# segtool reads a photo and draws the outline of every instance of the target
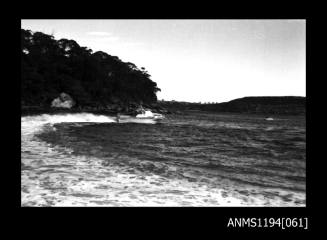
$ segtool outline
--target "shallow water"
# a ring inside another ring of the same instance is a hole
[[[118,124],[114,118],[89,114],[72,114],[31,116],[22,118],[22,206],[29,206],[305,206],[305,117],[274,117],[274,121],[266,121],[264,116],[249,115],[198,113],[193,112],[176,115],[168,115],[166,119],[156,124],[135,122],[131,119]]]

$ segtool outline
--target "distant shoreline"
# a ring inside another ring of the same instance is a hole
[[[111,111],[99,110],[85,110],[63,109],[46,109],[48,110],[42,109],[36,109],[34,110],[27,110],[29,111],[23,110],[21,112],[21,117],[29,116],[33,116],[43,114],[47,114],[51,115],[58,114],[72,114],[85,113],[89,113],[97,115],[104,115],[114,117],[118,114]],[[257,113],[235,112],[217,112],[201,110],[178,110],[180,111],[175,111],[168,113],[171,114],[202,114],[200,113],[209,114],[230,115],[241,115],[245,116],[248,115],[262,117],[264,118],[269,117],[283,116],[284,117],[305,117],[305,114],[279,114],[277,113],[273,114]]]
[[[206,104],[172,101],[159,101],[155,103],[143,106],[154,112],[165,114],[172,114],[170,113],[178,114],[184,112],[208,112],[220,114],[226,113],[227,114],[253,114],[270,116],[279,115],[300,115],[305,116],[306,110],[306,97],[246,97],[244,98],[236,99],[228,102],[220,103],[211,103]],[[26,115],[63,113],[87,113],[102,114],[110,116],[114,116],[118,113],[127,114],[127,115],[132,114],[133,108],[122,105],[118,108],[114,108],[108,109],[104,107],[92,107],[88,106],[68,109],[47,107],[43,106],[21,106],[21,114]]]
[[[102,114],[110,116],[115,116],[117,113],[107,110],[96,110],[76,109],[63,109],[59,108],[41,107],[28,107],[26,106],[21,108],[21,116],[30,116],[42,114],[60,114],[85,113]]]
[[[232,100],[228,102],[218,103],[195,103],[172,101],[158,101],[158,105],[171,111],[183,111],[187,110],[192,111],[202,111],[220,113],[237,113],[252,114],[275,115],[305,115],[306,109],[306,97],[286,96],[278,97],[274,96],[268,97],[246,97]]]

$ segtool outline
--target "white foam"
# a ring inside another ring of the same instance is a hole
[[[222,184],[216,188],[197,182],[190,182],[185,179],[170,179],[154,174],[138,172],[130,173],[131,168],[127,166],[117,166],[112,163],[108,166],[102,166],[103,160],[95,157],[75,156],[70,154],[71,150],[63,147],[57,147],[51,148],[47,143],[36,138],[35,134],[43,130],[45,126],[63,122],[95,122],[99,123],[108,122],[115,122],[114,118],[105,116],[84,113],[80,114],[50,115],[46,114],[21,118],[21,142],[22,150],[21,157],[22,165],[21,180],[22,196],[21,201],[23,206],[261,206],[266,205],[271,206],[275,205],[282,206],[293,205],[290,203],[280,202],[259,197],[251,196],[246,198],[229,188],[217,178],[217,182]]]
[[[115,122],[115,118],[102,115],[98,115],[87,113],[78,113],[74,114],[58,114],[54,115],[44,114],[36,116],[32,116],[22,117],[21,121],[22,127],[29,126],[37,126],[48,123],[55,124],[55,123],[70,122],[87,122],[106,123]]]

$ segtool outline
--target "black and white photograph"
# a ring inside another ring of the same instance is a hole
[[[20,179],[21,207],[306,207],[306,19],[21,19],[21,77],[20,81],[21,109],[21,154]]]

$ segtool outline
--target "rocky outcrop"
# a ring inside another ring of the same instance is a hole
[[[59,97],[54,99],[51,104],[51,107],[56,108],[65,108],[70,109],[75,105],[75,101],[72,98],[72,97],[65,93],[61,93]]]
[[[53,99],[50,105],[41,105],[25,106],[25,103],[22,102],[21,110],[24,115],[32,114],[49,113],[70,113],[85,112],[105,114],[115,114],[120,113],[128,115],[134,115],[138,114],[138,110],[141,106],[145,109],[150,110],[154,113],[169,114],[171,112],[156,103],[144,104],[136,102],[123,102],[117,98],[112,102],[103,103],[101,104],[99,103],[91,105],[85,105],[77,104],[75,100],[69,95],[65,93],[61,93],[57,98]]]

